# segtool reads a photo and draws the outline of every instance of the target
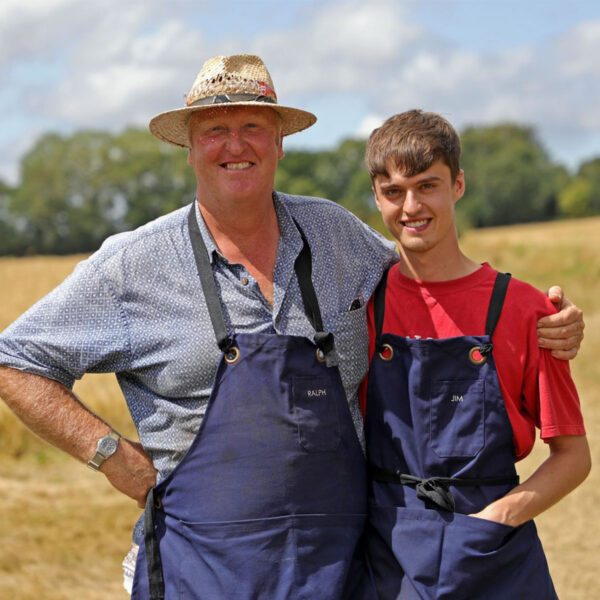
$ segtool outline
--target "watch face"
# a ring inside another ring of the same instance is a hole
[[[119,441],[109,436],[107,436],[99,440],[98,445],[97,451],[105,456],[109,456],[115,452],[117,448],[118,442]]]

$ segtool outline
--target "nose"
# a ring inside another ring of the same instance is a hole
[[[238,153],[243,150],[245,145],[245,141],[240,131],[235,129],[231,129],[228,133],[227,138],[226,145],[229,151],[233,153]]]
[[[413,190],[409,190],[406,194],[403,204],[403,208],[404,212],[409,214],[413,214],[419,211],[421,207],[421,203],[417,195]]]

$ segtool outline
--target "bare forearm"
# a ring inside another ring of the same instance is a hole
[[[74,394],[64,386],[56,381],[43,377],[0,366],[0,396],[23,423],[34,433],[49,443],[68,453],[81,461],[87,461],[94,453],[95,441],[106,433],[107,425],[80,402]]]
[[[90,410],[68,389],[56,381],[5,367],[0,367],[0,396],[21,421],[34,433],[46,441],[81,461],[86,462],[94,455],[98,439],[104,436],[111,427]],[[122,439],[119,444],[117,452],[105,461],[100,468],[114,487],[137,501],[143,507],[146,493],[156,480],[156,472],[150,459],[139,444],[130,440]]]
[[[591,466],[589,449],[586,438],[582,436],[567,437],[557,438],[550,455],[529,478],[506,495],[472,516],[499,522],[513,526],[517,526],[537,516],[552,506],[580,484],[588,474]]]

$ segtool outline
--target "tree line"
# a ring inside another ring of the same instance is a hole
[[[145,130],[130,128],[119,134],[83,130],[67,137],[51,133],[43,136],[21,162],[21,182],[13,188],[0,180],[0,255],[63,254],[93,251],[109,235],[131,229],[192,201],[195,193],[195,180],[184,150],[162,143]],[[600,157],[583,163],[574,174],[552,160],[538,140],[534,128],[501,123],[497,126],[468,128],[461,133],[463,148],[462,166],[466,174],[466,194],[457,206],[457,220],[461,229],[600,214]],[[289,193],[325,197],[338,202],[378,229],[382,227],[372,196],[370,179],[363,162],[365,141],[349,139],[330,151],[288,151],[279,165],[275,182],[276,189]]]

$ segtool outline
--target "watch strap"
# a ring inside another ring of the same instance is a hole
[[[115,430],[111,428],[107,434],[98,440],[97,448],[95,454],[87,463],[88,467],[95,471],[99,470],[102,463],[116,452],[121,435]],[[115,445],[111,452],[107,453],[101,450],[102,441],[109,437],[115,440]]]

